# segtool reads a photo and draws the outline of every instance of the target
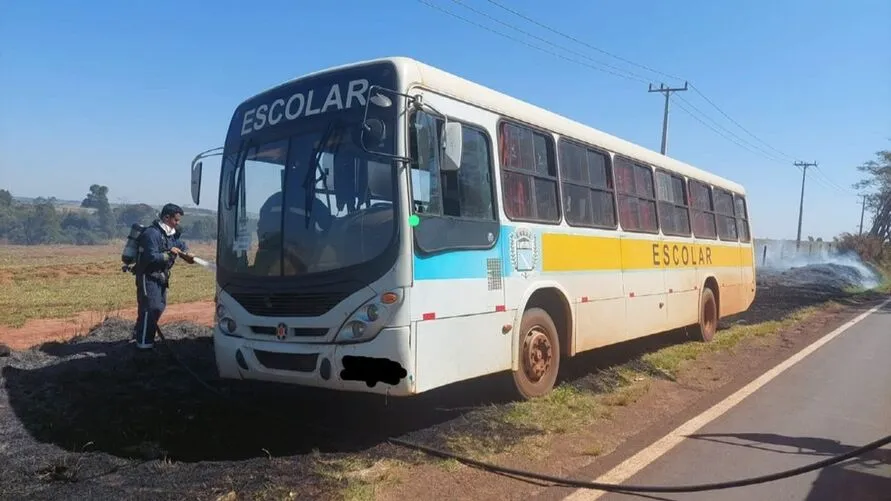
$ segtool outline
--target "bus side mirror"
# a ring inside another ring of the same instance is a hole
[[[444,151],[443,160],[441,167],[442,171],[450,172],[459,171],[463,152],[463,131],[462,124],[458,122],[450,122],[446,121],[442,141],[442,147]]]
[[[193,202],[197,205],[199,205],[203,162],[200,161],[193,164],[191,170],[191,194]]]

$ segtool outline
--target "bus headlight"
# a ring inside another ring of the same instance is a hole
[[[222,304],[218,304],[215,313],[218,327],[223,334],[230,336],[241,337],[235,334],[238,326],[235,320],[230,315],[227,309]]]
[[[372,303],[367,306],[365,312],[367,317],[369,321],[373,322],[379,319],[379,309],[376,303]]]
[[[221,331],[225,334],[230,336],[234,336],[237,329],[237,325],[234,319],[228,317],[224,317],[219,320],[218,325]]]
[[[344,323],[335,339],[335,342],[344,343],[352,343],[368,341],[374,338],[390,320],[394,311],[402,303],[402,290],[387,292],[370,300],[357,309]]]

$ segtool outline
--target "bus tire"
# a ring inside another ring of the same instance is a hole
[[[520,397],[524,399],[530,399],[547,395],[552,389],[556,381],[560,363],[560,349],[558,332],[550,315],[544,310],[540,308],[530,308],[524,312],[521,322],[519,341],[519,369],[513,372],[513,378],[516,390]]]
[[[699,322],[695,329],[695,340],[702,342],[708,342],[712,341],[717,331],[718,319],[718,311],[717,302],[712,288],[708,287],[704,287],[702,291],[700,302]]]

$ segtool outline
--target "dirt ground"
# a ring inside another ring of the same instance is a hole
[[[841,284],[788,283],[781,274],[761,277],[757,300],[749,312],[723,321],[724,326],[780,319],[795,310],[835,299],[844,306],[826,309],[778,335],[743,341],[733,352],[712,352],[689,364],[673,378],[653,378],[635,399],[615,405],[592,426],[562,434],[542,435],[521,427],[496,427],[479,408],[498,409],[507,405],[502,375],[447,387],[408,401],[367,395],[349,395],[280,386],[218,381],[216,376],[209,329],[193,322],[174,321],[163,326],[166,342],[151,356],[136,354],[127,339],[133,320],[110,318],[87,334],[69,341],[49,341],[0,358],[0,499],[434,499],[526,499],[544,487],[437,460],[387,443],[387,437],[397,437],[445,448],[456,431],[473,440],[490,440],[493,435],[501,437],[491,454],[501,464],[566,475],[580,469],[609,464],[614,453],[645,436],[655,424],[667,422],[711,397],[746,381],[864,309],[878,298],[862,296],[854,302]],[[595,376],[661,347],[685,342],[683,334],[675,332],[598,350],[572,361],[567,382],[583,388],[598,381]],[[176,360],[182,360],[207,386],[197,381]],[[532,442],[533,447],[507,447]]]
[[[67,340],[86,333],[92,328],[110,318],[119,318],[134,321],[137,317],[137,311],[135,307],[106,313],[95,311],[82,312],[72,318],[56,319],[40,319],[27,321],[24,326],[16,328],[5,326],[0,326],[0,343],[4,344],[14,350],[22,350],[48,342]],[[206,326],[212,325],[214,312],[214,305],[212,301],[198,301],[186,303],[172,304],[167,306],[161,321],[162,325],[182,321],[187,321]]]

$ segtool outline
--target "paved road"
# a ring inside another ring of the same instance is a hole
[[[891,306],[890,302],[792,366],[725,413],[686,438],[675,447],[626,480],[624,484],[653,485],[675,485],[714,482],[761,475],[804,465],[846,452],[891,434]],[[766,484],[700,493],[638,495],[609,493],[597,498],[604,501],[622,501],[646,499],[747,501],[756,500],[824,501],[833,500],[856,501],[891,500],[891,445],[837,466]],[[571,499],[593,499],[594,490],[577,494]]]

